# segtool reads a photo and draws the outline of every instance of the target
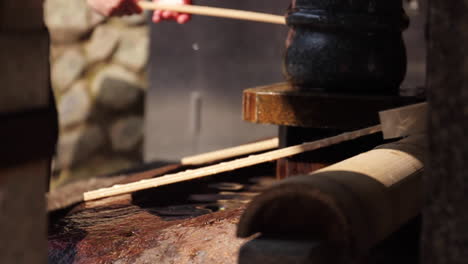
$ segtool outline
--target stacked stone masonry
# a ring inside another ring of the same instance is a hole
[[[117,18],[105,18],[89,9],[85,0],[47,0],[45,4],[45,22],[51,35],[51,79],[59,113],[60,127],[60,136],[55,166],[56,172],[60,171],[60,176],[55,180],[56,184],[71,178],[87,177],[110,173],[129,166],[142,160],[143,127],[143,102],[147,85],[145,68],[148,60],[149,36],[146,14]]]

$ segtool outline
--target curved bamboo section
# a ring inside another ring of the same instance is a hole
[[[419,135],[379,147],[313,173],[313,174],[289,178],[279,183],[253,200],[242,217],[238,226],[238,236],[245,237],[258,233],[267,236],[313,240],[323,242],[330,245],[337,245],[350,254],[358,255],[372,247],[419,213],[422,205],[421,181],[424,168],[423,161],[426,149],[425,136]]]

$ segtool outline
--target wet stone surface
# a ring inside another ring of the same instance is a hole
[[[57,211],[50,214],[49,241],[49,263],[198,263],[237,263],[239,249],[246,240],[235,237],[237,223],[249,199],[272,183],[274,164],[266,164],[252,168],[223,174],[213,177],[139,192],[80,204],[65,211]],[[261,175],[272,175],[265,178]]]

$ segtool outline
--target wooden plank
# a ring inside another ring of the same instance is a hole
[[[175,183],[200,178],[238,169],[254,165],[272,161],[328,146],[336,144],[341,142],[358,138],[367,135],[380,132],[382,127],[378,125],[327,138],[290,147],[264,153],[252,156],[201,168],[168,175],[153,179],[149,179],[127,184],[110,187],[84,193],[84,201],[88,201],[117,195],[124,194]]]
[[[426,131],[427,123],[427,103],[421,103],[417,104],[414,104],[407,106],[379,112],[379,116],[382,127],[382,131],[385,139],[388,139],[402,137],[423,133]]]

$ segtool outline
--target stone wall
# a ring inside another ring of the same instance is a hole
[[[59,183],[66,179],[104,174],[128,167],[142,160],[143,122],[143,102],[147,85],[145,68],[148,57],[149,35],[145,14],[121,18],[105,18],[90,10],[85,0],[47,0],[45,6],[45,21],[49,29],[52,41],[51,50],[51,78],[58,108],[60,124],[60,136],[55,167],[61,174],[54,182]]]

